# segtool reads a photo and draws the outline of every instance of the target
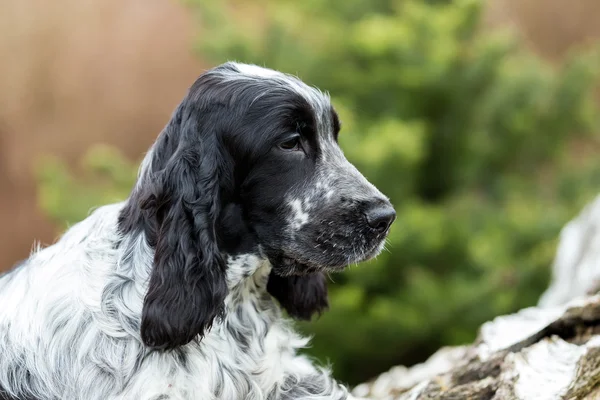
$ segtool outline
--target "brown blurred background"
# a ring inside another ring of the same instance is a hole
[[[41,214],[36,205],[36,194],[32,171],[36,159],[42,154],[54,154],[73,164],[92,143],[115,144],[131,158],[139,158],[159,132],[188,86],[206,66],[191,52],[194,26],[184,7],[176,1],[164,0],[0,0],[0,193],[0,220],[4,223],[0,233],[0,270],[6,269],[28,254],[35,239],[48,244],[56,238],[57,228]],[[493,0],[488,4],[484,28],[510,26],[517,29],[526,43],[544,57],[557,62],[573,47],[600,37],[600,2],[596,0]]]

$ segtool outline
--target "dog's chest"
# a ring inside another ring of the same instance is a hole
[[[139,398],[155,398],[166,395],[170,399],[232,399],[236,398],[253,399],[261,399],[284,379],[283,365],[287,360],[295,355],[295,337],[282,318],[280,311],[274,300],[267,292],[262,280],[256,281],[249,276],[247,284],[232,288],[226,302],[227,312],[223,320],[215,324],[209,333],[198,343],[193,343],[170,353],[154,354],[150,356],[139,374],[140,382],[134,385],[142,394]]]

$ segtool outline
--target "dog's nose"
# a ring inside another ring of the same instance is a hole
[[[368,209],[365,213],[366,218],[368,225],[379,233],[386,232],[395,219],[396,215],[395,211],[392,206],[388,203],[389,204],[378,204]]]

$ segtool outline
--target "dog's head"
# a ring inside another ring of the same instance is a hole
[[[120,226],[125,235],[142,229],[155,252],[154,263],[142,316],[142,338],[149,347],[170,348],[182,345],[203,334],[223,312],[227,288],[225,255],[246,252],[257,252],[268,258],[273,266],[267,289],[293,317],[306,318],[328,306],[324,272],[342,270],[346,265],[369,259],[380,252],[395,214],[390,202],[347,161],[337,143],[341,123],[327,96],[292,76],[251,65],[226,63],[201,75],[191,88],[142,164],[138,181],[121,215]]]

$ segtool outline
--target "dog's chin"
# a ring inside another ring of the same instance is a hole
[[[287,254],[282,254],[278,256],[273,264],[275,272],[279,275],[283,276],[298,275],[307,275],[318,272],[329,272],[333,273],[342,271],[349,265],[356,264],[373,259],[380,254],[383,249],[385,244],[385,239],[370,248],[359,252],[354,251],[350,252],[341,252],[337,254],[319,254],[312,258],[307,252],[299,256]]]
[[[337,267],[333,267],[330,271],[339,271],[344,269],[348,265],[357,264],[371,260],[378,256],[383,250],[385,246],[385,240],[382,240],[381,242],[359,255],[353,255],[353,258],[349,258],[347,262],[343,266]]]
[[[370,260],[376,257],[382,252],[385,247],[385,239],[384,239],[369,252],[365,254],[365,256],[359,262],[369,261]]]

